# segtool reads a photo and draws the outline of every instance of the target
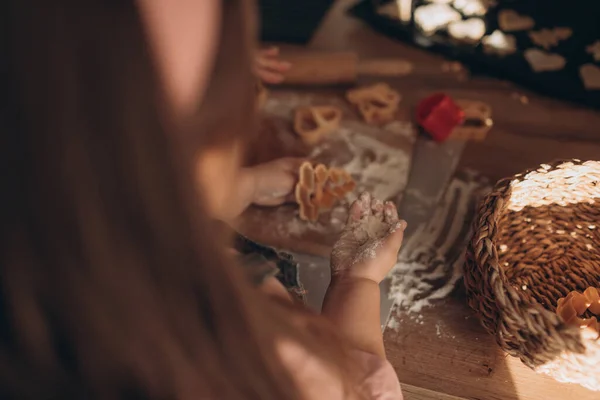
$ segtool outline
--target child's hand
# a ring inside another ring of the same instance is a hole
[[[339,240],[334,245],[331,257],[332,280],[336,279],[353,278],[366,279],[379,283],[383,280],[397,261],[398,253],[402,243],[406,222],[399,219],[396,207],[392,202],[383,203],[379,200],[373,199],[369,193],[364,193],[350,206],[348,220]]]
[[[298,170],[304,159],[296,158],[283,158],[255,166],[248,169],[253,176],[254,180],[254,194],[252,200],[255,205],[270,206],[275,206],[293,200],[295,186],[298,179]]]
[[[279,47],[272,47],[268,49],[260,50],[259,51],[256,56],[255,71],[256,75],[264,82],[270,84],[276,84],[281,83],[284,79],[284,73],[290,69],[291,65],[289,62],[283,61],[278,58],[279,54]]]

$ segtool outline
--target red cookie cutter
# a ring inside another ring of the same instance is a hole
[[[449,96],[442,93],[437,93],[424,99],[418,104],[416,112],[417,121],[422,128],[433,137],[434,140],[441,142],[448,138],[455,128],[461,125],[465,119],[465,113]]]
[[[454,100],[442,93],[438,93],[426,98],[420,102],[417,108],[417,120],[424,130],[432,136],[436,141],[441,142],[448,138],[463,140],[481,141],[485,139],[488,132],[493,125],[492,114],[492,108],[487,104],[478,100],[460,99]]]

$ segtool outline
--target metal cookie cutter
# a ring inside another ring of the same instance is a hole
[[[454,102],[464,111],[464,118],[462,123],[453,129],[450,135],[451,139],[482,141],[486,138],[487,134],[493,125],[493,121],[491,117],[492,113],[491,107],[487,104],[480,101],[464,99],[458,99]]]
[[[294,124],[294,130],[308,146],[313,146],[317,144],[327,135],[338,129],[342,116],[342,111],[338,107],[332,106],[313,106],[311,107],[302,107],[297,109],[295,113]]]
[[[455,100],[443,93],[437,93],[422,100],[417,107],[416,116],[419,125],[437,141],[441,142],[449,138],[464,140],[474,140],[479,141],[485,139],[487,133],[493,124],[491,117],[491,107],[485,103],[479,101],[463,99],[459,100]]]

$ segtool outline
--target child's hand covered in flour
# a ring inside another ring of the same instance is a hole
[[[404,231],[407,225],[405,221],[399,219],[396,207],[392,202],[383,203],[379,200],[375,199],[368,193],[364,193],[350,206],[348,221],[332,251],[331,260],[332,279],[357,278],[367,279],[379,283],[383,280],[397,261],[397,256],[403,240]]]

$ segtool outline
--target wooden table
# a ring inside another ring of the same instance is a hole
[[[400,80],[404,102],[412,102],[436,91],[443,91],[453,96],[483,100],[493,107],[495,125],[485,142],[468,144],[460,164],[481,172],[494,180],[511,175],[530,167],[559,158],[596,159],[600,157],[600,113],[555,100],[540,97],[510,83],[488,78],[461,79],[455,74],[441,72],[444,59],[377,34],[360,22],[346,15],[345,11],[354,0],[339,0],[332,8],[310,44],[310,48],[317,50],[352,50],[365,57],[384,56],[408,58],[415,63],[416,73]],[[531,371],[518,360],[504,355],[498,348],[493,339],[483,331],[467,306],[460,287],[454,295],[423,311],[419,317],[403,317],[398,331],[387,329],[384,335],[388,356],[394,366],[403,385],[406,400],[440,400],[463,399],[496,400],[540,400],[563,399],[591,400],[600,398],[600,393],[594,393],[576,385],[561,384]],[[440,73],[433,74],[419,73],[419,66],[428,66],[431,71],[431,65],[440,65]]]

